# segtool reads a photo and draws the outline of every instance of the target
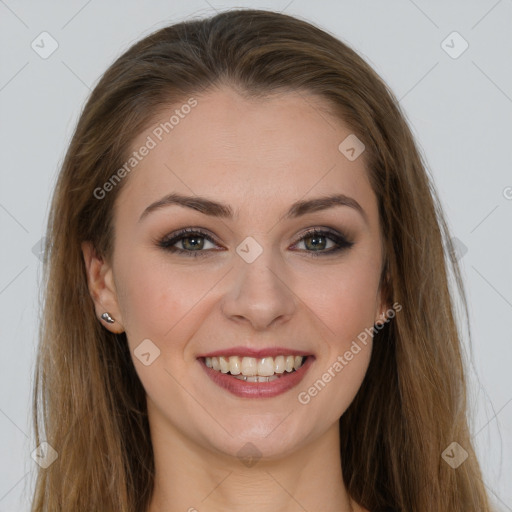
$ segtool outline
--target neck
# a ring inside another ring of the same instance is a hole
[[[223,512],[227,510],[234,512],[288,512],[302,510],[313,512],[353,512],[361,509],[349,498],[342,479],[339,443],[339,426],[337,421],[320,438],[285,457],[269,460],[241,461],[238,457],[223,456],[203,448],[167,425],[168,430],[152,429],[151,434],[155,459],[155,482],[153,495],[148,512]]]

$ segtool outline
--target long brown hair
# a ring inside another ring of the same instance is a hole
[[[207,90],[213,84],[225,83],[252,97],[288,90],[311,92],[324,99],[365,145],[365,163],[378,204],[385,249],[384,282],[390,304],[400,303],[404,309],[378,333],[368,371],[356,398],[340,420],[341,459],[344,479],[350,496],[371,511],[387,505],[406,512],[490,511],[468,428],[464,372],[449,276],[453,275],[467,312],[463,285],[437,195],[398,103],[380,77],[346,44],[309,23],[284,14],[255,10],[235,10],[166,27],[139,41],[113,63],[95,87],[82,112],[57,181],[48,222],[44,283],[45,296],[33,397],[35,437],[37,445],[45,439],[58,453],[58,460],[38,473],[32,511],[103,511],[141,512],[148,509],[153,487],[154,467],[144,391],[133,366],[125,334],[112,334],[99,324],[88,289],[80,243],[91,240],[97,251],[107,259],[111,253],[113,207],[123,181],[100,200],[95,193],[126,160],[132,142],[162,108]],[[442,458],[442,452],[455,441],[468,453],[468,459],[455,469]]]

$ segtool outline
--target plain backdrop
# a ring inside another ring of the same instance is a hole
[[[483,468],[486,485],[498,510],[512,511],[512,335],[512,67],[512,0],[451,1],[399,0],[387,1],[281,0],[236,2],[161,0],[151,2],[82,0],[37,2],[0,0],[0,160],[0,223],[1,243],[0,286],[0,512],[28,511],[36,466],[30,455],[34,448],[30,414],[37,331],[40,271],[39,244],[44,234],[49,198],[68,143],[86,97],[110,63],[138,39],[163,26],[191,17],[202,17],[228,8],[247,7],[275,10],[302,17],[339,37],[366,59],[391,87],[401,104],[439,191],[460,259],[469,296],[472,345],[465,340],[471,395],[473,436]]]

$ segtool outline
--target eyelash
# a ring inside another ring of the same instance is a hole
[[[188,257],[207,257],[212,250],[201,250],[193,251],[181,249],[173,247],[175,243],[183,239],[190,238],[204,238],[212,243],[216,243],[214,239],[202,230],[191,228],[185,228],[173,234],[165,237],[157,242],[157,245],[167,251],[174,253],[181,254]],[[352,247],[354,243],[349,241],[343,236],[329,230],[326,230],[314,228],[306,232],[302,236],[294,245],[302,241],[306,238],[317,237],[325,237],[336,243],[339,246],[328,250],[318,251],[306,251],[313,257],[318,257],[331,255]]]

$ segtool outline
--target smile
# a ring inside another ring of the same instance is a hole
[[[267,356],[259,358],[233,355],[227,356],[200,357],[198,359],[206,373],[215,384],[237,396],[245,398],[257,398],[272,397],[285,392],[296,386],[302,379],[314,360],[314,356],[307,356],[286,354],[271,356]]]
[[[269,382],[278,378],[285,372],[291,373],[301,367],[305,358],[301,356],[285,355],[279,355],[275,357],[265,357],[261,358],[234,356],[206,357],[205,362],[206,366],[222,373],[234,376],[238,379],[248,382]]]

